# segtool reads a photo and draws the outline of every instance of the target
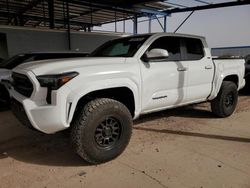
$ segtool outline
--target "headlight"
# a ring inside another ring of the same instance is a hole
[[[74,72],[70,72],[61,74],[53,75],[47,75],[37,76],[37,78],[41,86],[42,87],[46,87],[52,90],[56,90],[58,89],[72,79],[78,75],[80,73]]]

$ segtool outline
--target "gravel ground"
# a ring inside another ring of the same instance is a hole
[[[246,95],[242,95],[239,100],[239,103],[235,114],[229,118],[223,119],[215,118],[210,111],[210,107],[207,103],[175,109],[144,116],[135,122],[132,139],[126,151],[118,158],[110,162],[96,166],[90,166],[74,153],[70,146],[68,138],[64,134],[60,133],[53,135],[46,135],[33,131],[27,129],[19,124],[10,111],[1,110],[0,115],[0,187],[27,187],[84,187],[135,188],[140,187],[144,188],[161,187],[179,188],[186,187],[190,188],[223,187],[227,188],[231,187],[250,188],[250,97]]]

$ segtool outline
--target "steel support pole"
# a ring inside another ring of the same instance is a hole
[[[20,26],[24,26],[24,21],[22,13],[19,17],[19,24]]]
[[[6,0],[7,7],[8,15],[8,25],[10,21],[11,20],[10,16],[9,5],[9,0]]]
[[[127,21],[123,20],[123,33],[127,32],[126,31],[126,22]]]
[[[167,32],[167,16],[164,16],[164,32]]]
[[[115,32],[117,32],[117,14],[115,10]]]
[[[43,19],[44,17],[43,23],[44,27],[46,27],[46,23],[45,14],[45,5],[44,0],[42,1],[43,15]]]
[[[69,7],[69,2],[68,1],[70,0],[67,0],[66,3],[66,7],[67,17],[66,22],[67,20],[67,29],[68,43],[68,49],[71,50],[71,33],[70,22]]]
[[[88,31],[89,32],[91,32],[91,28],[93,25],[93,8],[91,3],[90,5],[91,9],[90,7],[91,14],[90,17],[91,15],[91,27],[89,24]]]
[[[66,18],[65,5],[65,1],[63,0],[63,16],[64,24],[63,22],[64,28],[65,29],[66,29],[66,25],[67,27],[66,22]]]
[[[152,23],[152,16],[150,14],[149,18],[149,22],[148,31],[150,34],[152,30],[151,31]]]
[[[55,23],[54,8],[54,0],[48,0],[48,4],[49,18],[50,29],[54,29],[55,27]]]
[[[133,26],[134,30],[133,34],[137,34],[138,32],[138,17],[135,13],[134,17],[133,22],[134,20],[134,28]]]

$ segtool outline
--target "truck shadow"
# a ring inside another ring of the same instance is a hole
[[[58,133],[54,135],[44,135],[44,134],[29,130],[25,130],[26,134],[14,137],[10,139],[0,142],[0,160],[4,159],[9,157],[19,161],[35,164],[51,166],[91,166],[78,156],[73,150],[70,143],[68,136],[61,133]]]
[[[183,131],[179,131],[164,129],[161,130],[152,128],[139,127],[135,127],[134,129],[139,130],[152,132],[164,134],[170,134],[183,136],[192,137],[197,137],[211,139],[223,140],[230,141],[246,143],[250,143],[250,139],[248,138],[235,137],[229,136],[216,135],[200,133],[188,132]]]
[[[12,114],[9,112],[2,112],[0,128],[0,138],[5,138],[7,135],[7,139],[0,139],[0,159],[12,158],[16,160],[28,163],[50,166],[91,166],[76,154],[71,146],[70,142],[69,135],[63,133],[59,133],[52,135],[47,135],[34,131],[28,129],[19,124]],[[137,125],[144,122],[169,116],[189,117],[204,118],[209,118],[213,117],[209,111],[198,109],[193,110],[191,106],[188,107],[184,107],[172,110],[169,110],[144,116],[135,122],[136,126]]]
[[[8,107],[4,107],[0,102],[0,112],[4,112],[10,110],[10,108]]]
[[[245,87],[239,91],[239,96],[250,96],[250,86],[246,87]]]
[[[203,119],[217,119],[212,112],[207,109],[208,104],[206,103],[199,105],[193,105],[185,106],[173,109],[165,110],[166,111],[156,112],[151,114],[147,114],[142,116],[134,122],[135,125],[149,121],[151,121],[162,118],[174,117],[178,117]]]
[[[78,156],[73,150],[70,143],[69,136],[62,133],[58,133],[53,135],[47,135],[34,131],[28,129],[20,125],[11,113],[7,112],[2,112],[0,115],[0,160],[10,158],[27,163],[50,166],[91,166]],[[194,105],[182,107],[175,109],[168,110],[142,116],[142,117],[134,122],[134,129],[154,132],[159,133],[171,134],[189,136],[215,139],[219,139],[242,142],[250,142],[250,139],[242,138],[221,136],[187,132],[163,129],[164,130],[157,130],[153,128],[145,128],[138,126],[142,123],[172,116],[176,117],[212,119],[216,117],[207,109],[208,104],[202,104],[200,105]]]

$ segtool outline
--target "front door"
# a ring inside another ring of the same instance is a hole
[[[161,37],[155,40],[150,46],[147,51],[157,48],[164,49],[168,51],[169,55],[168,59],[156,60],[148,62],[141,62],[142,84],[143,85],[142,92],[142,112],[145,113],[149,112],[163,109],[169,107],[181,104],[185,102],[187,74],[188,67],[186,67],[181,60],[182,56],[180,44],[180,37],[175,37],[168,36],[164,37]]]

